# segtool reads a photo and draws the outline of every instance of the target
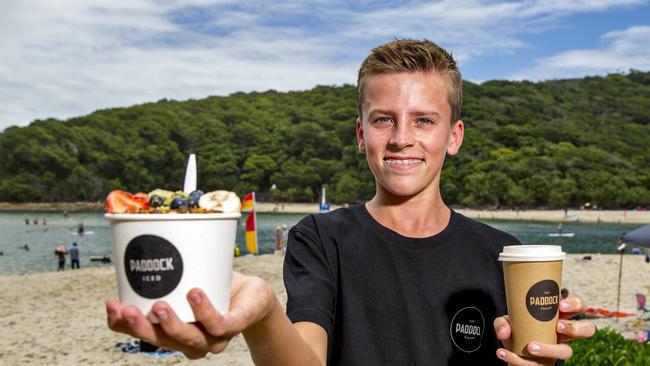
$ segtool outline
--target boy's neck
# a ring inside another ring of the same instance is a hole
[[[382,225],[406,237],[421,238],[432,236],[438,234],[446,228],[450,220],[451,210],[446,206],[441,197],[439,191],[433,192],[424,192],[412,197],[397,197],[390,194],[378,192],[373,199],[366,203],[366,207],[371,216]]]

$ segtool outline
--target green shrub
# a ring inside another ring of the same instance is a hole
[[[592,338],[578,340],[571,342],[574,353],[573,357],[563,364],[567,366],[650,366],[650,343],[642,344],[636,341],[628,340],[624,339],[620,334],[609,328],[599,330]]]

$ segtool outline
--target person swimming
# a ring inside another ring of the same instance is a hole
[[[22,246],[17,247],[17,249],[21,249],[26,251],[30,251],[29,245],[27,244],[25,244]]]

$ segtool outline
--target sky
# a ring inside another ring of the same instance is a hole
[[[2,0],[0,25],[0,131],[10,126],[24,126],[35,120],[50,118],[64,119],[85,115],[99,109],[128,106],[162,99],[187,100],[237,92],[306,90],[318,85],[355,84],[358,67],[373,47],[396,38],[430,39],[449,50],[458,61],[464,79],[479,83],[495,79],[540,81],[650,69],[650,0],[524,0],[360,1],[162,0]]]

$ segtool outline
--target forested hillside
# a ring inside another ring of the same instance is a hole
[[[321,186],[327,186],[330,202],[341,203],[367,199],[374,191],[374,183],[363,155],[357,153],[354,125],[356,114],[354,86],[331,87],[319,86],[311,90],[299,92],[236,93],[229,96],[179,102],[166,100],[124,108],[101,110],[85,116],[62,121],[52,119],[34,122],[25,128],[11,127],[0,134],[0,201],[100,201],[109,191],[119,188],[134,192],[156,188],[181,189],[187,153],[197,152],[199,187],[204,190],[227,189],[242,193],[255,191],[278,200],[309,202],[317,200]],[[463,116],[466,126],[465,142],[458,156],[447,159],[442,180],[443,196],[450,205],[499,208],[512,207],[536,207],[559,208],[591,202],[603,208],[626,208],[650,205],[650,73],[633,71],[628,74],[534,83],[528,82],[490,81],[479,85],[465,82]]]

